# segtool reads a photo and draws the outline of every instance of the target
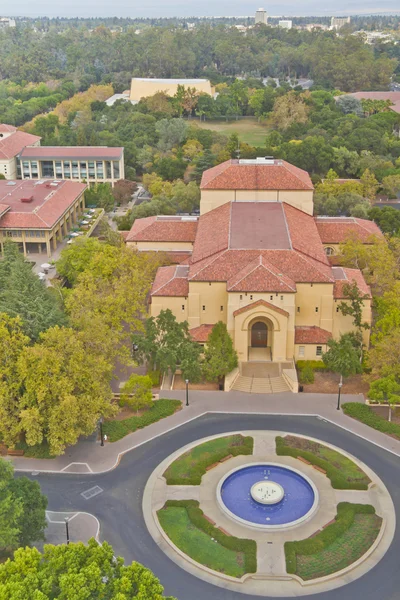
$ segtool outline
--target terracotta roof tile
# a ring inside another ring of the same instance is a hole
[[[207,213],[206,213],[199,218],[196,238],[195,243],[193,248],[192,261],[197,262],[228,248],[229,240],[231,209],[231,203],[227,203]]]
[[[326,344],[328,340],[332,338],[332,333],[319,327],[315,326],[295,326],[295,344]]]
[[[264,300],[261,299],[251,303],[233,312],[233,314],[235,317],[243,313],[253,309],[259,306],[263,306],[269,308],[278,313],[288,317],[290,313]]]
[[[329,243],[338,244],[344,242],[349,238],[353,236],[365,243],[370,242],[373,235],[381,237],[383,234],[377,225],[372,221],[350,217],[316,217],[315,221],[321,240],[325,244]]]
[[[193,340],[198,342],[199,343],[206,343],[211,332],[214,326],[215,325],[209,324],[203,324],[199,326],[191,329],[189,331]]]
[[[181,265],[172,265],[165,267],[160,267],[157,272],[151,291],[151,296],[167,296],[188,297],[189,287],[187,276],[189,267]]]
[[[260,163],[256,164],[255,161],[241,161],[234,158],[204,172],[201,183],[201,189],[219,189],[230,190],[234,189],[251,190],[313,190],[314,188],[308,173],[282,160],[275,160],[273,164],[264,164]]]
[[[12,135],[8,136],[3,139],[0,139],[0,159],[10,159],[16,157],[22,150],[25,146],[34,144],[40,141],[41,137],[20,131],[16,131],[12,133]]]
[[[275,292],[296,292],[296,284],[292,280],[281,273],[261,255],[255,261],[251,262],[234,276],[227,281],[227,290],[233,292],[260,292],[264,291]]]
[[[314,218],[298,209],[285,203],[283,204],[286,217],[288,229],[290,233],[293,248],[319,261],[324,264],[329,265],[328,261],[322,245],[320,236]]]
[[[183,217],[161,217],[154,216],[135,220],[135,221],[126,239],[130,242],[146,241],[151,242],[163,241],[168,242],[194,242],[198,225],[198,218],[192,218],[188,220]]]
[[[360,293],[366,295],[370,298],[372,297],[370,288],[365,281],[361,271],[357,269],[353,269],[341,267],[332,267],[332,271],[334,275],[335,279],[334,290],[334,299],[343,299],[347,296],[344,295],[343,289],[346,284],[356,283],[360,291]]]

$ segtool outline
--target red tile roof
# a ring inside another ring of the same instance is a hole
[[[76,159],[97,160],[101,159],[108,160],[118,160],[123,156],[124,147],[92,146],[75,146],[71,147],[63,146],[28,146],[23,149],[20,155],[20,159],[39,159],[43,160],[50,159],[60,159],[71,160]]]
[[[315,326],[295,326],[295,344],[327,344],[328,340],[332,338],[332,333],[319,327]]]
[[[292,248],[326,265],[329,264],[321,242],[319,232],[313,217],[290,205],[284,203],[283,206],[286,217],[287,225],[291,238]]]
[[[189,267],[181,265],[172,265],[165,267],[160,267],[157,272],[152,288],[151,293],[152,296],[167,296],[188,297],[189,287],[187,276]]]
[[[0,159],[11,159],[17,156],[25,146],[33,144],[38,142],[42,139],[38,136],[20,131],[15,131],[10,135],[0,140]]]
[[[229,236],[229,249],[289,249],[292,247],[282,202],[232,202],[231,207],[230,227]]]
[[[16,132],[17,130],[17,128],[11,125],[5,124],[0,124],[0,133],[7,133]]]
[[[335,278],[334,291],[334,299],[346,299],[343,289],[346,284],[356,283],[361,294],[368,296],[370,298],[372,297],[370,288],[365,281],[361,271],[357,269],[353,269],[341,267],[331,267]]]
[[[228,248],[229,242],[229,237],[231,214],[231,203],[227,203],[207,213],[206,213],[199,218],[196,238],[195,243],[193,248],[192,261],[197,262],[213,255],[220,251]]]
[[[251,262],[234,276],[227,281],[227,290],[233,292],[260,292],[264,291],[275,292],[287,292],[291,293],[296,291],[296,284],[288,277],[281,273],[261,255],[255,261]]]
[[[348,94],[353,97],[360,100],[364,99],[375,100],[390,100],[394,105],[390,107],[394,112],[400,113],[400,92],[388,92],[383,91],[379,92],[359,92]]]
[[[10,207],[8,211],[0,217],[0,228],[15,228],[19,229],[28,228],[51,229],[63,215],[74,203],[87,187],[85,184],[69,181],[59,181],[55,184],[39,184],[31,180],[25,180],[14,182],[0,181],[0,203]],[[29,202],[22,202],[22,199],[32,198]]]
[[[191,252],[189,251],[166,251],[165,254],[170,261],[174,264],[188,265],[191,256]]]
[[[209,324],[203,324],[199,326],[191,329],[189,331],[193,340],[198,342],[199,343],[206,343],[211,332],[214,326],[215,325]]]
[[[136,219],[126,239],[129,242],[137,242],[141,241],[156,242],[194,242],[196,235],[198,225],[198,221],[197,217],[176,217],[152,216],[141,219]]]
[[[236,189],[247,190],[313,190],[314,188],[308,173],[282,160],[274,160],[272,164],[264,164],[261,162],[232,159],[203,172],[200,189],[209,189],[232,190]]]
[[[382,233],[378,226],[372,221],[350,217],[315,217],[316,225],[322,242],[327,243],[338,244],[344,242],[350,237],[355,237],[364,243],[370,242],[372,236],[377,236],[381,237]]]
[[[269,308],[278,313],[288,317],[290,313],[264,300],[261,299],[251,303],[233,312],[233,315],[236,316],[253,309],[259,306],[263,306]]]

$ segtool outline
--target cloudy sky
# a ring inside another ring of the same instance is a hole
[[[109,16],[132,17],[209,16],[239,16],[253,14],[259,6],[245,0],[182,0],[128,0],[58,0],[1,0],[0,5],[1,15],[14,16],[61,16],[72,17]],[[323,2],[315,0],[286,0],[270,2],[264,2],[260,0],[259,5],[265,7],[270,15],[338,15],[376,13],[400,13],[400,7],[399,0],[327,0]]]

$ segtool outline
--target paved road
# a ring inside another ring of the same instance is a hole
[[[127,562],[137,560],[151,569],[160,579],[167,593],[175,596],[180,600],[203,600],[208,597],[217,600],[249,600],[255,597],[223,590],[197,579],[175,565],[158,547],[148,533],[143,520],[141,506],[143,490],[150,473],[167,456],[182,446],[194,440],[210,435],[238,430],[271,429],[305,434],[330,442],[355,455],[377,472],[384,482],[392,496],[398,519],[400,519],[400,462],[398,457],[342,429],[315,417],[230,415],[208,415],[190,422],[143,445],[124,455],[118,468],[101,475],[40,474],[33,477],[40,483],[49,500],[49,510],[68,511],[86,511],[95,515],[101,522],[100,539],[109,541],[113,546],[117,555],[123,555]],[[397,528],[393,544],[381,562],[363,578],[338,590],[311,596],[316,600],[400,600],[400,571],[399,566],[400,544],[400,532]],[[86,501],[80,494],[98,485],[104,491]]]

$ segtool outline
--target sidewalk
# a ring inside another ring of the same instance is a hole
[[[53,459],[33,459],[13,456],[12,461],[16,470],[33,472],[100,473],[108,471],[116,467],[122,455],[139,446],[206,413],[253,414],[271,414],[309,416],[318,416],[351,432],[395,454],[400,457],[400,442],[365,425],[336,410],[337,396],[329,394],[298,394],[286,393],[263,395],[248,394],[240,392],[189,391],[189,408],[183,404],[182,410],[143,429],[137,431],[114,443],[106,443],[104,447],[92,439],[83,441],[67,449],[64,455]],[[181,399],[184,404],[185,391],[163,391],[162,397]],[[363,402],[363,395],[342,395],[342,402]]]

